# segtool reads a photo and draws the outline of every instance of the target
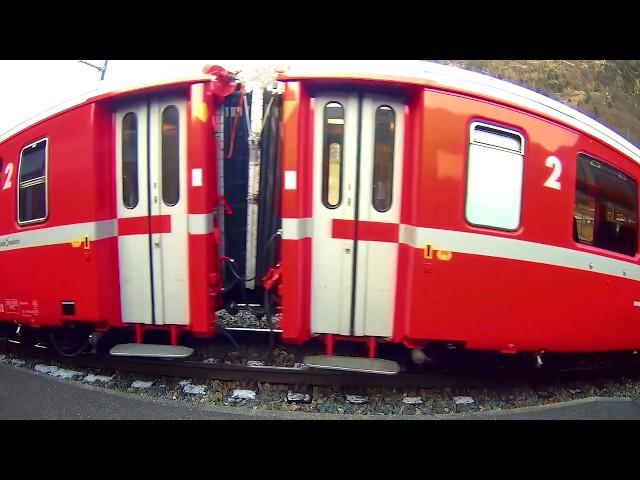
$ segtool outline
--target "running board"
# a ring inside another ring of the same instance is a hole
[[[225,330],[230,331],[237,331],[258,332],[266,332],[281,333],[284,331],[281,329],[273,329],[273,330],[266,328],[256,328],[234,327],[221,327]]]
[[[194,351],[191,347],[152,344],[142,344],[130,343],[128,344],[120,344],[110,349],[110,355],[115,356],[145,357],[150,358],[186,358],[192,355]]]
[[[326,369],[378,374],[394,375],[398,373],[400,369],[399,363],[393,361],[376,358],[353,357],[341,356],[331,356],[320,355],[316,356],[308,356],[304,358],[305,365],[311,368]]]

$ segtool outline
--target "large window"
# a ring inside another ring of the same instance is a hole
[[[166,205],[171,206],[176,205],[179,200],[179,183],[180,179],[179,174],[179,114],[178,109],[172,105],[164,109],[162,115],[162,193],[163,201]]]
[[[138,175],[138,125],[136,113],[130,112],[122,118],[122,150],[121,154],[122,160],[122,167],[123,203],[126,208],[131,209],[135,208],[138,204],[139,198]]]
[[[19,173],[18,204],[18,223],[23,224],[33,223],[45,220],[47,216],[47,187],[46,180],[47,158],[47,139],[43,139],[25,147],[20,154]]]
[[[574,239],[578,242],[631,256],[635,256],[637,249],[637,189],[635,181],[620,171],[600,161],[583,154],[579,154],[577,160],[576,191],[573,226],[574,230]]]
[[[331,102],[326,105],[324,111],[323,165],[322,196],[323,204],[329,208],[335,208],[339,206],[341,199],[341,182],[343,155],[344,139],[344,109],[342,105],[335,102]]]
[[[383,212],[387,211],[391,208],[393,189],[393,169],[395,138],[395,112],[390,106],[381,106],[376,109],[375,118],[374,161],[373,173],[372,198],[373,207],[378,211]]]
[[[467,188],[465,214],[467,221],[474,225],[506,230],[516,230],[520,224],[524,150],[524,139],[519,133],[506,129],[476,122],[471,125],[467,178]]]

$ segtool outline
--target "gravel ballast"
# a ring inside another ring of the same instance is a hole
[[[485,389],[421,389],[404,391],[396,389],[373,388],[353,389],[333,387],[306,387],[293,390],[289,385],[211,380],[206,381],[171,377],[148,377],[120,372],[84,369],[49,361],[45,364],[36,359],[9,354],[0,359],[2,363],[61,377],[70,382],[81,383],[87,378],[101,378],[91,383],[105,389],[116,390],[180,402],[227,406],[243,409],[337,414],[374,415],[449,415],[537,406],[593,397],[626,397],[640,400],[640,375],[612,378],[591,382],[571,382],[561,385],[547,385],[536,388],[520,387]],[[73,372],[73,376],[65,374],[55,375],[56,372]]]

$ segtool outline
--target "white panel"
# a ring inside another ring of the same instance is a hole
[[[304,238],[311,237],[313,233],[313,219],[309,218],[298,219],[296,218],[282,218],[282,238],[286,240],[298,240]]]
[[[520,219],[523,167],[523,159],[522,155],[493,148],[472,144],[469,149],[469,155],[467,181],[466,217],[469,222],[476,225],[512,230],[517,229],[520,223]]]
[[[171,224],[171,233],[160,233],[118,236],[121,296],[123,321],[127,323],[142,323],[151,324],[155,312],[155,323],[160,325],[167,324],[186,325],[189,318],[188,304],[187,245],[189,223],[187,212],[188,181],[186,163],[186,103],[183,99],[173,98],[152,101],[148,103],[133,104],[116,113],[116,148],[117,210],[119,218],[137,218],[142,219],[150,214],[154,216],[169,215]],[[179,110],[180,187],[179,200],[175,206],[166,206],[162,200],[161,142],[163,108],[174,104]],[[125,208],[122,198],[122,136],[121,127],[122,119],[129,110],[138,114],[138,191],[139,201],[133,209]],[[202,229],[201,221],[194,219],[196,229]],[[155,309],[152,313],[152,303]]]
[[[202,187],[203,183],[202,169],[200,168],[194,168],[191,170],[192,174],[192,187]]]
[[[284,182],[284,186],[285,190],[296,190],[297,188],[297,172],[292,170],[286,170],[285,173]]]
[[[332,219],[354,219],[355,171],[358,105],[356,96],[347,97],[342,94],[330,95],[315,98],[313,182],[312,274],[311,317],[311,332],[316,333],[332,333],[350,335],[350,323],[353,257],[353,240],[332,239]],[[322,201],[322,174],[324,106],[332,102],[338,102],[343,106],[345,118],[342,175],[342,197],[338,208],[326,208]]]
[[[216,212],[215,209],[212,213],[206,214],[188,214],[188,234],[197,234],[201,235],[210,233],[213,231],[214,223],[214,219]]]
[[[116,130],[116,199],[118,218],[146,217],[148,204],[147,189],[148,176],[147,167],[147,107],[145,103],[138,103],[127,106],[115,114]],[[122,322],[152,324],[149,244],[147,235],[126,235],[118,237],[119,270]],[[122,168],[122,119],[129,111],[137,114],[138,142],[138,204],[133,208],[125,208],[123,201]]]
[[[355,309],[354,334],[358,336],[372,336],[389,337],[392,333],[397,265],[397,243],[358,241],[357,250],[355,307],[352,302],[354,241],[350,239],[332,239],[332,223],[334,219],[355,220],[356,174],[360,177],[359,220],[395,224],[399,222],[401,192],[404,120],[405,106],[387,97],[364,96],[361,121],[360,170],[356,173],[358,126],[358,96],[324,95],[315,100],[313,220],[312,241],[312,332],[351,335],[351,309]],[[343,152],[341,201],[337,208],[326,208],[322,201],[322,175],[324,106],[331,102],[341,103],[345,110],[345,135]],[[395,111],[395,132],[392,205],[387,212],[378,212],[372,206],[372,196],[375,120],[376,109],[380,106],[390,106]],[[283,238],[304,238],[304,221],[292,220],[283,224]]]
[[[149,270],[149,248],[147,235],[118,236],[121,304],[122,319],[123,323],[135,323],[152,324],[150,275]]]
[[[358,251],[358,269],[356,299],[356,311],[354,335],[359,336],[369,336],[390,337],[392,333],[393,321],[395,306],[395,299],[397,268],[398,245],[394,243],[376,242],[359,242]]]
[[[403,155],[403,143],[405,106],[388,98],[376,96],[365,96],[363,102],[362,115],[359,220],[395,224],[399,223],[400,219]],[[355,336],[371,336],[390,337],[392,332],[395,303],[398,245],[394,243],[369,241],[358,241],[355,320],[354,331]],[[379,106],[390,106],[395,112],[395,135],[394,150],[392,203],[390,209],[384,212],[377,211],[372,204],[373,193],[372,189],[374,162],[375,117],[376,111]]]
[[[151,188],[152,196],[151,211],[152,215],[169,215],[171,220],[171,233],[152,233],[154,305],[155,303],[156,323],[160,325],[166,324],[187,325],[189,320],[188,297],[188,233],[189,225],[187,209],[188,186],[186,156],[187,141],[186,130],[187,126],[186,103],[182,98],[161,99],[152,103],[150,128],[151,154]],[[162,113],[165,108],[173,105],[179,110],[179,198],[176,205],[170,206],[165,204],[162,197],[162,136]]]

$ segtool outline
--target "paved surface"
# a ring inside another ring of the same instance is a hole
[[[97,420],[132,419],[212,419],[216,420],[241,419],[399,419],[429,420],[440,419],[517,420],[640,420],[640,404],[627,398],[593,398],[537,407],[450,416],[446,415],[428,416],[369,416],[292,413],[277,411],[251,410],[243,408],[204,405],[173,402],[66,381],[25,369],[0,364],[0,419],[74,419]]]
[[[555,404],[500,411],[466,415],[461,418],[488,420],[640,420],[640,404],[628,398],[589,398]]]
[[[155,401],[135,395],[112,391],[57,379],[46,375],[15,367],[0,364],[0,419],[37,419],[41,420],[68,419],[102,420],[123,419],[219,419],[240,418],[236,415],[207,411],[188,405],[172,405],[167,402]]]

